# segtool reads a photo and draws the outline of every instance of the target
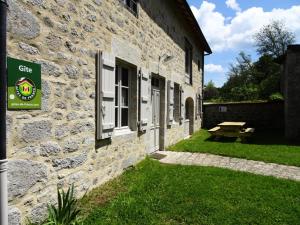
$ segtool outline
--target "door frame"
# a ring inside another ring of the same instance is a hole
[[[152,74],[151,77],[151,99],[152,97],[152,92],[153,88],[159,91],[160,95],[159,104],[159,126],[158,145],[158,149],[154,150],[155,151],[160,150],[164,150],[165,146],[165,142],[164,137],[165,139],[166,121],[166,104],[165,106],[166,101],[165,96],[166,98],[166,83],[165,78],[156,74]],[[154,84],[154,80],[158,80],[159,82],[159,84],[155,86]],[[153,151],[152,147],[154,143],[150,143],[151,149]],[[152,111],[152,98],[151,100],[151,109]],[[151,123],[150,130],[152,129],[152,125]],[[153,117],[152,113],[151,111],[151,117],[152,115]]]
[[[154,152],[159,150],[160,145],[160,124],[161,126],[160,120],[161,122],[160,113],[160,91],[159,87],[156,87],[152,86],[151,89],[151,100],[152,108],[151,106],[152,111],[151,116],[152,114],[151,125],[150,129],[152,133],[153,131],[153,139],[154,143],[151,143],[151,151]],[[158,103],[156,102],[157,94],[158,92],[158,100],[157,98]],[[158,118],[156,117],[155,113],[156,115],[157,113]],[[156,105],[158,105],[158,110],[156,106]],[[158,123],[157,124],[157,119],[158,119]],[[156,133],[157,131],[158,133],[158,134]]]

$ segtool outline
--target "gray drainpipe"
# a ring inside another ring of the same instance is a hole
[[[204,90],[204,88],[203,90],[204,86],[204,68],[205,60],[204,60],[206,55],[207,56],[208,56],[212,54],[213,53],[205,53],[207,54],[203,54],[202,57],[202,69],[203,73],[202,80],[202,96],[203,98]]]
[[[8,6],[6,0],[0,0],[0,225],[8,225],[8,206],[7,183],[7,165],[6,142],[6,98],[7,85],[6,62],[6,32],[7,14],[7,10]]]

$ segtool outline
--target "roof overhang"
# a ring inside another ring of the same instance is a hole
[[[203,48],[203,49],[206,53],[211,54],[212,52],[212,51],[205,37],[204,36],[202,31],[198,23],[191,10],[189,5],[186,0],[175,0],[175,1],[179,8],[182,14],[183,12],[184,16],[189,24],[190,24],[192,29],[195,33],[196,37],[200,40],[200,44]]]

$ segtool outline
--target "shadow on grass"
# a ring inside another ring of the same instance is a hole
[[[238,138],[222,137],[218,138],[210,137],[204,140],[206,142],[211,142],[228,143],[232,143],[237,142],[243,144],[264,145],[279,145],[296,146],[300,146],[300,140],[289,140],[284,137],[284,132],[280,130],[258,130],[260,131],[256,131],[254,135],[246,142],[240,142],[242,141]]]
[[[203,141],[212,142],[217,142],[228,143],[235,142],[239,139],[238,138],[234,137],[217,137],[219,138],[214,137],[210,137],[206,139]]]

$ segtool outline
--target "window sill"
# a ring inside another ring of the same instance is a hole
[[[129,135],[134,133],[135,132],[131,130],[127,127],[125,128],[119,128],[115,129],[114,134],[113,136],[116,137],[125,135]]]

